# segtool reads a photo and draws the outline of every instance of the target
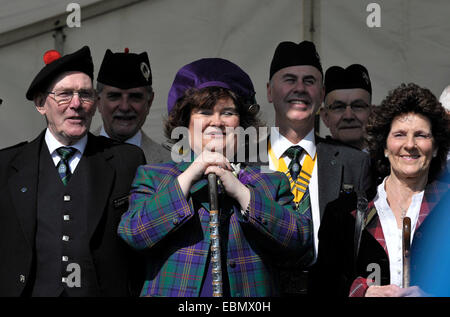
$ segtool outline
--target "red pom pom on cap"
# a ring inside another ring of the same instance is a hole
[[[44,54],[43,59],[45,64],[47,65],[60,58],[61,58],[61,54],[58,51],[54,50],[49,50]]]
[[[124,51],[125,54],[129,53],[129,48],[125,48]]]

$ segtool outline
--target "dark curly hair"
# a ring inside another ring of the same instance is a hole
[[[367,139],[372,161],[379,173],[379,176],[385,178],[390,172],[390,165],[389,161],[384,155],[388,135],[391,129],[391,125],[394,119],[398,116],[409,113],[421,114],[430,120],[434,144],[438,146],[437,156],[433,158],[430,164],[430,168],[428,178],[429,183],[435,180],[444,167],[446,161],[450,143],[449,131],[450,119],[445,109],[429,89],[421,87],[413,83],[403,84],[391,91],[378,107],[374,107],[366,127]]]
[[[172,131],[177,127],[188,127],[189,125],[191,112],[194,109],[212,109],[220,99],[228,98],[232,99],[238,111],[240,122],[240,126],[245,129],[252,126],[257,128],[263,125],[256,112],[249,108],[245,101],[233,92],[231,90],[219,87],[204,87],[206,88],[198,89],[192,88],[186,91],[184,97],[177,101],[172,111],[168,114],[168,118],[165,120],[164,133],[170,143],[174,143],[180,140],[178,139],[172,139]]]

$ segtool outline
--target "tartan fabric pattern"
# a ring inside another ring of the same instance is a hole
[[[300,146],[291,146],[286,150],[286,154],[291,160],[290,164],[289,164],[288,168],[293,180],[296,180],[299,174],[300,174],[301,166],[299,162],[299,159],[301,154],[303,150]]]
[[[140,296],[199,297],[210,244],[209,225],[209,208],[207,180],[203,179],[191,186],[189,198],[186,200],[176,179],[191,163],[168,163],[142,166],[138,168],[131,190],[129,209],[122,217],[118,230],[120,237],[135,249],[146,250],[147,260],[147,274]],[[258,168],[248,167],[239,173],[239,179],[250,189],[251,197],[246,216],[243,216],[237,203],[225,196],[223,207],[219,205],[221,213],[226,213],[229,218],[228,235],[222,238],[226,240],[226,249],[222,249],[222,253],[226,255],[226,268],[232,297],[246,296],[253,297],[278,295],[278,290],[273,278],[270,256],[273,251],[273,243],[288,257],[300,258],[311,245],[311,224],[309,220],[294,214],[293,199],[287,178],[281,173],[260,174]],[[259,234],[253,238],[255,228]]]
[[[416,232],[430,212],[437,204],[445,192],[449,190],[450,185],[448,184],[437,181],[427,185],[421,205],[415,231]],[[387,255],[389,256],[386,243],[382,229],[381,223],[377,213],[372,220],[367,225],[364,230],[367,230],[383,248]],[[350,297],[363,297],[368,288],[367,279],[363,277],[357,277],[352,283],[349,294]],[[369,211],[374,205],[374,201],[370,201],[368,207]],[[352,212],[353,217],[356,215],[356,210]]]
[[[57,165],[57,169],[61,179],[64,185],[67,185],[72,175],[69,165],[69,161],[71,157],[75,154],[77,150],[75,148],[71,147],[60,147],[56,149],[56,151],[61,158]]]

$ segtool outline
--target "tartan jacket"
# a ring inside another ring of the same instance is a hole
[[[370,217],[366,217],[366,224],[362,233],[358,258],[354,260],[354,243],[356,195],[353,193],[342,196],[328,205],[319,231],[319,248],[318,257],[313,276],[313,295],[363,297],[368,287],[367,280],[371,274],[375,272],[372,264],[378,264],[380,269],[381,285],[390,285],[390,278],[389,255],[380,221],[377,212]],[[445,192],[449,190],[449,184],[438,181],[427,185],[421,205],[413,241],[420,232],[419,228],[430,212],[439,201]],[[374,205],[376,190],[372,189],[368,195],[369,201],[368,210],[370,211]]]
[[[146,280],[140,296],[198,297],[201,290],[201,285],[205,272],[210,245],[208,188],[206,179],[199,180],[191,187],[189,198],[185,198],[177,180],[178,175],[185,171],[190,164],[185,162],[179,163],[170,162],[162,164],[148,165],[139,167],[132,185],[129,209],[123,216],[118,228],[118,234],[133,248],[144,251],[147,262]],[[256,167],[247,167],[239,172],[238,179],[250,189],[251,199],[245,218],[242,214],[238,203],[223,194],[219,194],[219,206],[221,217],[229,225],[221,227],[222,255],[226,260],[222,265],[225,277],[229,282],[231,297],[240,297],[277,296],[279,292],[276,273],[273,269],[273,262],[282,258],[300,258],[312,245],[310,222],[294,212],[289,183],[285,175],[281,173],[260,173]]]

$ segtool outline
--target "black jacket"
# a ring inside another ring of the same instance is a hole
[[[136,295],[142,285],[139,256],[126,246],[116,233],[118,223],[122,214],[126,211],[130,186],[138,166],[145,163],[143,152],[136,146],[118,143],[103,137],[97,137],[89,133],[88,140],[82,159],[87,161],[89,180],[85,187],[79,190],[86,190],[89,196],[90,206],[88,213],[88,231],[90,239],[90,251],[93,259],[102,296],[125,296]],[[0,151],[0,233],[0,296],[28,296],[34,280],[37,189],[38,185],[39,153],[45,137],[45,130],[34,140],[28,143],[23,143]]]

